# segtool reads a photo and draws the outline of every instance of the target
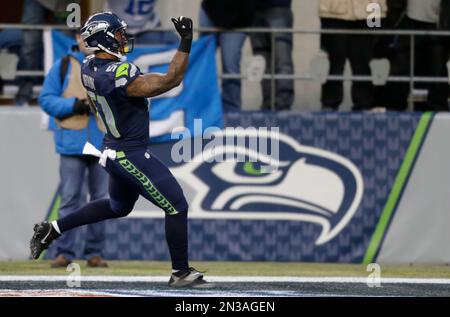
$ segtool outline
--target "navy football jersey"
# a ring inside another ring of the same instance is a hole
[[[119,151],[125,151],[147,146],[149,139],[149,123],[148,102],[146,98],[127,97],[126,90],[127,86],[137,78],[141,73],[139,69],[134,64],[127,62],[122,62],[111,59],[100,59],[92,55],[83,61],[82,72],[82,82],[90,98],[95,105],[103,122],[107,130],[103,143],[104,146]]]

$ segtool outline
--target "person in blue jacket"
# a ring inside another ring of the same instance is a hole
[[[85,47],[78,33],[77,36],[78,48],[76,47],[66,56],[56,62],[50,70],[45,79],[42,91],[39,97],[39,103],[43,110],[50,116],[49,127],[54,133],[56,151],[60,156],[60,190],[61,199],[59,211],[59,216],[63,217],[72,213],[87,202],[86,188],[88,189],[90,201],[107,198],[108,186],[108,175],[98,163],[98,158],[81,154],[86,141],[100,148],[104,134],[104,127],[95,115],[91,114],[86,92],[81,82],[81,64],[84,58],[90,53]],[[103,223],[88,225],[83,254],[89,267],[106,267],[107,263],[103,258],[103,252],[105,236]],[[72,230],[59,239],[56,245],[56,257],[50,266],[54,267],[66,267],[77,256],[74,249],[77,231]]]

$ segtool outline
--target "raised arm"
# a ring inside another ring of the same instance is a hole
[[[167,73],[162,75],[160,74],[148,74],[142,75],[137,78],[128,86],[126,91],[128,96],[135,97],[153,97],[164,93],[179,85],[182,81],[188,65],[190,51],[192,42],[193,34],[192,19],[184,17],[180,17],[177,19],[172,19],[176,29],[181,36],[181,40],[179,48],[171,62]]]
[[[153,97],[164,93],[179,85],[182,82],[185,71],[188,65],[188,58],[190,54],[178,51],[171,62],[167,73],[162,75],[160,74],[147,74],[141,75],[132,82],[127,88],[127,95],[134,97]]]

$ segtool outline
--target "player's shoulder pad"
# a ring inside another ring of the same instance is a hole
[[[130,79],[134,78],[135,76],[140,74],[140,72],[137,66],[129,62],[118,62],[114,64],[117,66],[115,70],[115,86],[118,87],[122,87],[126,85]]]
[[[117,79],[123,77],[134,77],[138,71],[138,67],[133,64],[129,62],[118,62],[114,64],[117,66],[117,67],[115,71],[115,78]]]

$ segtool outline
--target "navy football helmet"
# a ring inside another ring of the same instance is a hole
[[[87,49],[95,51],[101,50],[120,58],[133,50],[134,43],[134,39],[126,34],[127,24],[115,14],[111,12],[100,12],[89,17],[80,31],[81,37],[85,43]]]

